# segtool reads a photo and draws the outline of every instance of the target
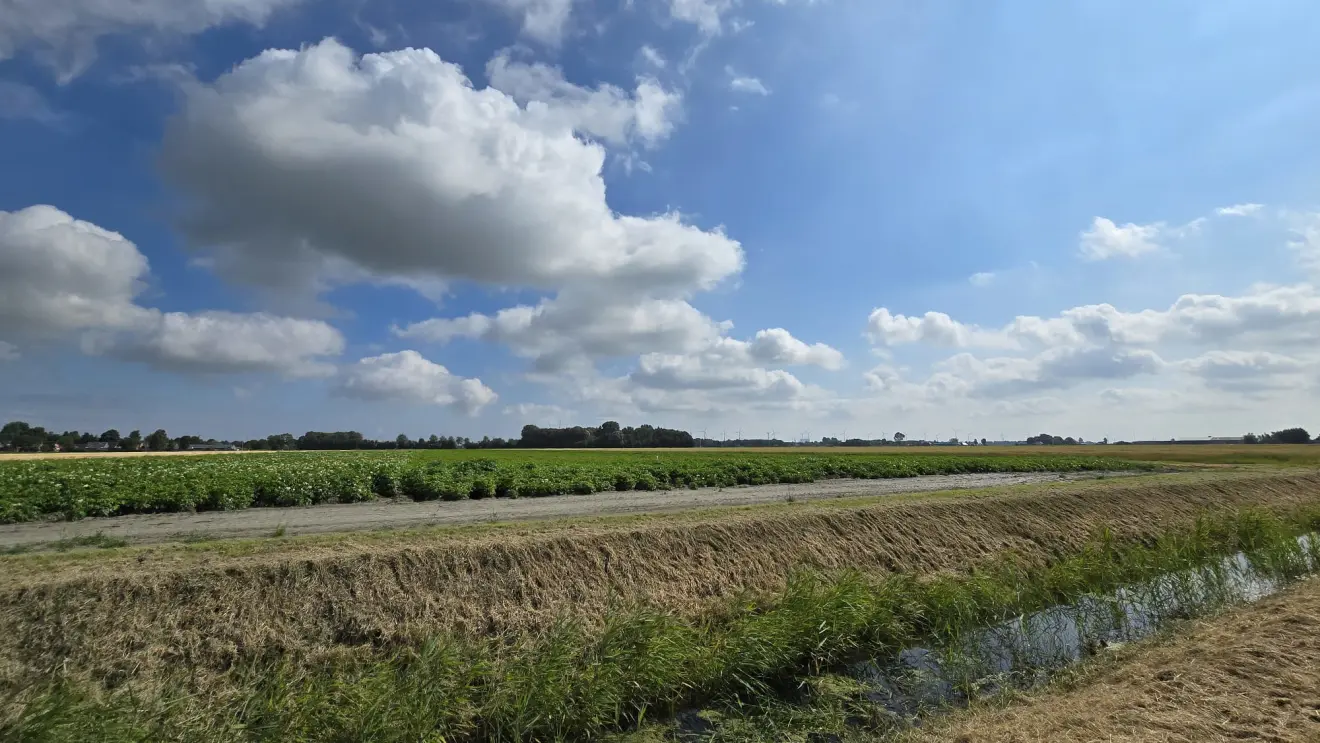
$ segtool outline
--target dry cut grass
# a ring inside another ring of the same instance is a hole
[[[805,564],[826,570],[857,569],[874,574],[961,569],[1008,552],[1036,565],[1083,548],[1103,525],[1119,539],[1142,539],[1187,526],[1211,511],[1248,507],[1288,510],[1320,501],[1320,474],[1141,478],[985,495],[883,502],[851,507],[806,506],[584,527],[573,525],[529,530],[522,536],[506,531],[445,533],[390,542],[340,540],[308,548],[184,561],[142,558],[70,562],[68,567],[0,578],[0,697],[58,669],[78,679],[146,684],[182,667],[195,671],[200,682],[247,658],[282,656],[313,662],[328,655],[416,643],[435,635],[537,632],[569,614],[594,624],[624,605],[644,603],[693,617],[746,592],[780,591],[792,569]]]
[[[1071,689],[1044,693],[1012,707],[973,709],[935,727],[903,737],[905,743],[957,742],[962,743],[1092,743],[1102,741],[1133,743],[1210,743],[1249,740],[1288,743],[1320,740],[1320,579],[1313,579],[1295,589],[1221,617],[1196,622],[1190,631],[1154,648],[1137,647],[1122,660],[1098,667]]]

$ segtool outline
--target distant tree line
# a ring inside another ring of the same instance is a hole
[[[596,427],[544,428],[529,424],[522,428],[521,436],[516,445],[521,448],[683,448],[695,446],[695,441],[691,434],[685,431],[656,427],[646,424],[636,427],[622,427],[616,421],[607,421]]]
[[[186,450],[196,445],[224,444],[250,450],[342,450],[431,449],[575,448],[692,447],[696,443],[688,432],[645,425],[625,428],[610,420],[597,427],[545,428],[529,425],[523,428],[521,438],[484,437],[478,440],[465,437],[432,435],[414,439],[403,433],[392,439],[373,440],[356,431],[323,432],[309,431],[297,437],[289,433],[274,434],[260,439],[221,441],[188,435],[172,438],[161,428],[144,437],[137,429],[124,437],[114,428],[99,435],[74,431],[54,432],[16,420],[0,427],[0,450],[37,451],[74,451],[91,449],[88,444],[98,442],[95,450],[152,451],[171,451]]]
[[[1252,433],[1246,434],[1243,438],[1243,443],[1250,444],[1303,444],[1310,443],[1312,439],[1308,431],[1303,428],[1298,427],[1294,428],[1284,429],[1272,433],[1259,435]],[[1320,438],[1316,439],[1320,443]]]
[[[513,448],[685,448],[697,446],[777,447],[798,445],[772,437],[761,439],[696,439],[689,432],[648,425],[622,427],[616,421],[607,421],[596,427],[545,428],[530,424],[523,427],[520,438],[512,439],[484,437],[480,440],[454,436],[410,437],[403,433],[392,439],[373,440],[356,431],[325,432],[309,431],[298,437],[285,433],[244,441],[219,441],[192,435],[170,437],[163,428],[146,435],[135,429],[125,437],[115,428],[97,434],[75,431],[55,432],[20,421],[12,421],[0,428],[0,450],[39,451],[115,450],[132,451],[159,451],[186,450],[195,445],[227,444],[250,450],[494,449]],[[902,433],[895,433],[891,439],[872,439],[823,437],[816,446],[929,446],[933,442],[908,440]],[[1306,429],[1298,427],[1279,430],[1268,434],[1247,434],[1240,439],[1247,444],[1306,444],[1314,440]],[[1028,445],[1072,445],[1084,443],[1081,438],[1064,437],[1044,433],[1025,439]],[[985,445],[988,441],[981,439],[966,443]],[[947,443],[960,444],[955,438]]]
[[[479,441],[465,437],[431,435],[414,439],[403,433],[392,439],[380,440],[366,439],[359,431],[323,432],[310,431],[296,438],[287,433],[269,436],[264,439],[254,439],[242,443],[243,448],[255,450],[369,450],[392,449],[448,449],[509,448],[516,445],[518,440],[486,437]]]
[[[162,428],[144,436],[137,429],[124,436],[116,429],[110,429],[98,435],[90,432],[69,431],[57,432],[38,426],[32,426],[22,421],[11,421],[0,428],[0,449],[11,449],[25,451],[68,451],[86,448],[88,444],[107,444],[109,449],[129,451],[147,450],[164,451],[179,447],[179,440],[193,438],[200,442],[198,437],[183,437],[171,440]]]
[[[1076,445],[1082,443],[1082,438],[1064,437],[1043,433],[1028,438],[1024,441],[1028,444],[1043,445]]]

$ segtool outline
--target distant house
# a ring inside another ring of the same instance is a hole
[[[1240,436],[1211,436],[1207,437],[1192,437],[1175,439],[1173,443],[1188,444],[1213,444],[1236,443],[1242,443],[1244,437]]]
[[[228,443],[199,443],[188,446],[188,451],[236,451],[238,446]]]
[[[111,451],[116,447],[109,442],[93,441],[82,444],[77,447],[84,451],[94,452],[103,451]]]

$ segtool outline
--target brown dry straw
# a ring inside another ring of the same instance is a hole
[[[206,678],[245,659],[289,655],[311,662],[326,653],[412,642],[441,633],[533,632],[570,613],[591,624],[620,604],[644,602],[692,617],[738,593],[779,590],[792,569],[805,564],[828,570],[853,568],[875,573],[960,569],[1009,551],[1034,564],[1080,549],[1104,525],[1119,539],[1142,539],[1187,526],[1209,511],[1247,507],[1288,510],[1320,501],[1320,474],[1287,475],[1206,475],[1122,480],[988,494],[899,500],[850,507],[817,505],[737,511],[583,527],[566,525],[509,533],[402,535],[396,544],[380,539],[300,548],[297,542],[265,554],[170,561],[81,561],[67,569],[0,580],[0,692],[17,689],[58,668],[75,677],[106,682],[133,681],[147,685],[183,668]]]

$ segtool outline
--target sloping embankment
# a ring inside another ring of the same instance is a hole
[[[912,743],[934,743],[953,740],[968,743],[1062,743],[1195,741],[1205,743],[1251,740],[1297,743],[1320,740],[1320,579],[1313,579],[1299,587],[1223,616],[1198,622],[1186,633],[1155,647],[1137,646],[1134,655],[1082,679],[1073,689],[1048,689],[1019,704],[971,710],[900,739]]]
[[[305,659],[346,648],[410,642],[444,632],[484,633],[535,630],[568,613],[598,619],[619,603],[644,601],[690,615],[741,591],[777,590],[794,567],[806,564],[826,569],[925,572],[966,567],[1010,550],[1031,563],[1077,550],[1105,526],[1120,540],[1141,539],[1186,526],[1209,511],[1248,507],[1284,510],[1320,502],[1320,474],[1204,474],[1086,483],[994,493],[883,502],[861,506],[801,506],[588,526],[562,525],[529,530],[402,537],[395,543],[379,539],[282,548],[248,556],[197,555],[177,561],[166,552],[71,563],[67,570],[13,571],[0,579],[0,693],[57,669],[98,680],[148,679],[167,669],[189,668],[204,676],[247,658],[292,654]]]

